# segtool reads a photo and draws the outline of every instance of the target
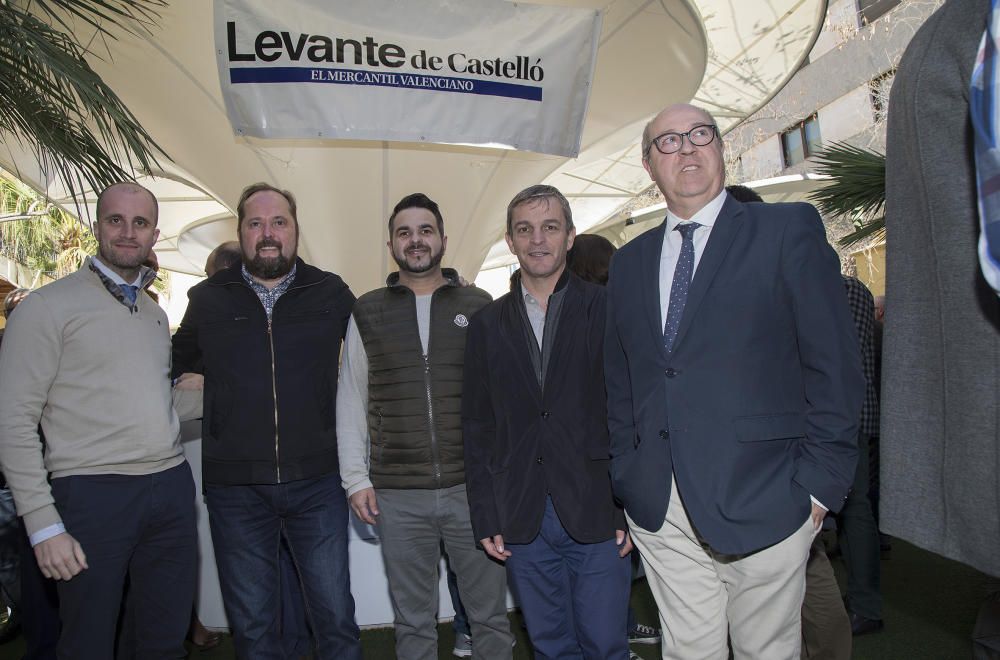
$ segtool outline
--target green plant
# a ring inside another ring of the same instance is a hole
[[[59,178],[71,197],[76,200],[85,186],[96,191],[117,181],[133,179],[136,168],[148,171],[156,161],[155,152],[163,152],[111,88],[90,66],[86,57],[101,57],[91,46],[113,38],[118,30],[136,33],[148,30],[158,17],[156,10],[166,5],[166,0],[0,0],[0,139],[11,140],[34,151],[44,175]],[[86,45],[79,42],[73,28],[92,28],[97,32]]]
[[[97,241],[91,231],[77,219],[57,206],[47,201],[27,185],[11,178],[0,176],[0,220],[14,216],[19,218],[0,222],[0,254],[21,263],[33,272],[32,289],[40,283],[43,276],[54,279],[62,277],[78,269],[87,257],[97,252]],[[158,293],[166,293],[169,288],[169,273],[160,271],[152,286]]]
[[[883,239],[885,230],[884,212],[885,202],[885,155],[842,142],[834,142],[815,155],[816,173],[829,177],[829,184],[809,194],[810,199],[823,215],[848,218],[856,229],[840,239],[838,243],[845,247],[853,246],[868,239]]]

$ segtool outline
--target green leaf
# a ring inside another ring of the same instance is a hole
[[[866,241],[871,238],[877,241],[884,241],[885,235],[885,220],[883,215],[866,223],[861,224],[856,230],[842,237],[838,240],[838,244],[844,247],[852,247]]]
[[[165,6],[165,0],[0,0],[0,132],[3,140],[10,140],[33,151],[45,175],[60,178],[73,199],[78,199],[85,187],[98,190],[118,181],[134,180],[136,171],[151,171],[157,164],[156,155],[164,153],[111,88],[91,68],[85,57],[92,52],[78,41],[70,27],[82,21],[96,29],[101,37],[113,38],[118,30],[134,33],[154,27],[158,8]]]
[[[842,142],[835,142],[814,156],[817,173],[829,177],[829,183],[808,196],[823,215],[849,218],[857,225],[867,225],[874,222],[884,213],[885,197],[885,155]]]

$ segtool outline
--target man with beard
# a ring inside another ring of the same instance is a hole
[[[201,392],[170,390],[170,343],[167,316],[143,290],[155,274],[143,265],[157,237],[157,202],[148,190],[130,182],[107,187],[98,197],[95,233],[100,251],[76,272],[30,294],[9,321],[0,358],[0,459],[43,576],[57,580],[62,626],[57,655],[66,658],[112,658],[125,577],[129,578],[136,636],[134,654],[142,658],[183,658],[197,568],[194,490],[191,472],[181,453],[177,408],[186,419],[201,416]]]
[[[291,193],[261,182],[244,189],[237,207],[238,231],[243,261],[221,270],[189,291],[189,306],[174,340],[174,373],[190,372],[201,361],[205,380],[205,412],[203,422],[203,480],[222,592],[238,658],[283,657],[280,623],[282,610],[279,559],[279,544],[284,537],[301,581],[304,610],[314,637],[315,659],[361,659],[361,647],[347,571],[347,501],[339,482],[335,409],[339,350],[355,298],[339,276],[308,265],[297,257],[298,231],[295,200]]]
[[[440,267],[447,242],[438,205],[422,193],[414,193],[400,200],[390,217],[388,247],[400,270],[388,276],[388,286],[363,295],[355,306],[345,345],[337,404],[341,476],[353,510],[362,521],[378,526],[395,617],[396,655],[401,658],[423,660],[437,658],[437,583],[442,541],[458,580],[459,592],[471,622],[473,658],[510,658],[512,642],[506,611],[506,583],[504,569],[476,547],[467,501],[460,413],[464,346],[469,319],[491,300],[487,293],[477,288],[461,286],[456,271]]]

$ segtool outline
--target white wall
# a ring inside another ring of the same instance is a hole
[[[812,63],[828,52],[846,41],[846,37],[857,31],[859,23],[857,0],[830,0],[828,8],[827,16],[822,30],[809,56]]]
[[[822,140],[825,145],[835,141],[848,139],[873,123],[873,112],[870,99],[870,89],[867,82],[819,109],[818,116]]]
[[[741,157],[743,179],[749,181],[765,178],[778,174],[783,168],[783,159],[781,147],[780,135],[775,134],[743,153]]]

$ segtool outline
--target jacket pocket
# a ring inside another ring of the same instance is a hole
[[[734,418],[733,425],[737,440],[741,442],[753,442],[788,439],[805,437],[805,416],[801,413],[784,413],[779,414],[742,417]]]
[[[611,460],[610,447],[604,446],[600,447],[591,447],[588,452],[588,458],[592,460]]]
[[[293,310],[286,313],[282,314],[282,320],[295,323],[316,320],[325,321],[330,319],[332,310],[328,308],[314,309]]]

